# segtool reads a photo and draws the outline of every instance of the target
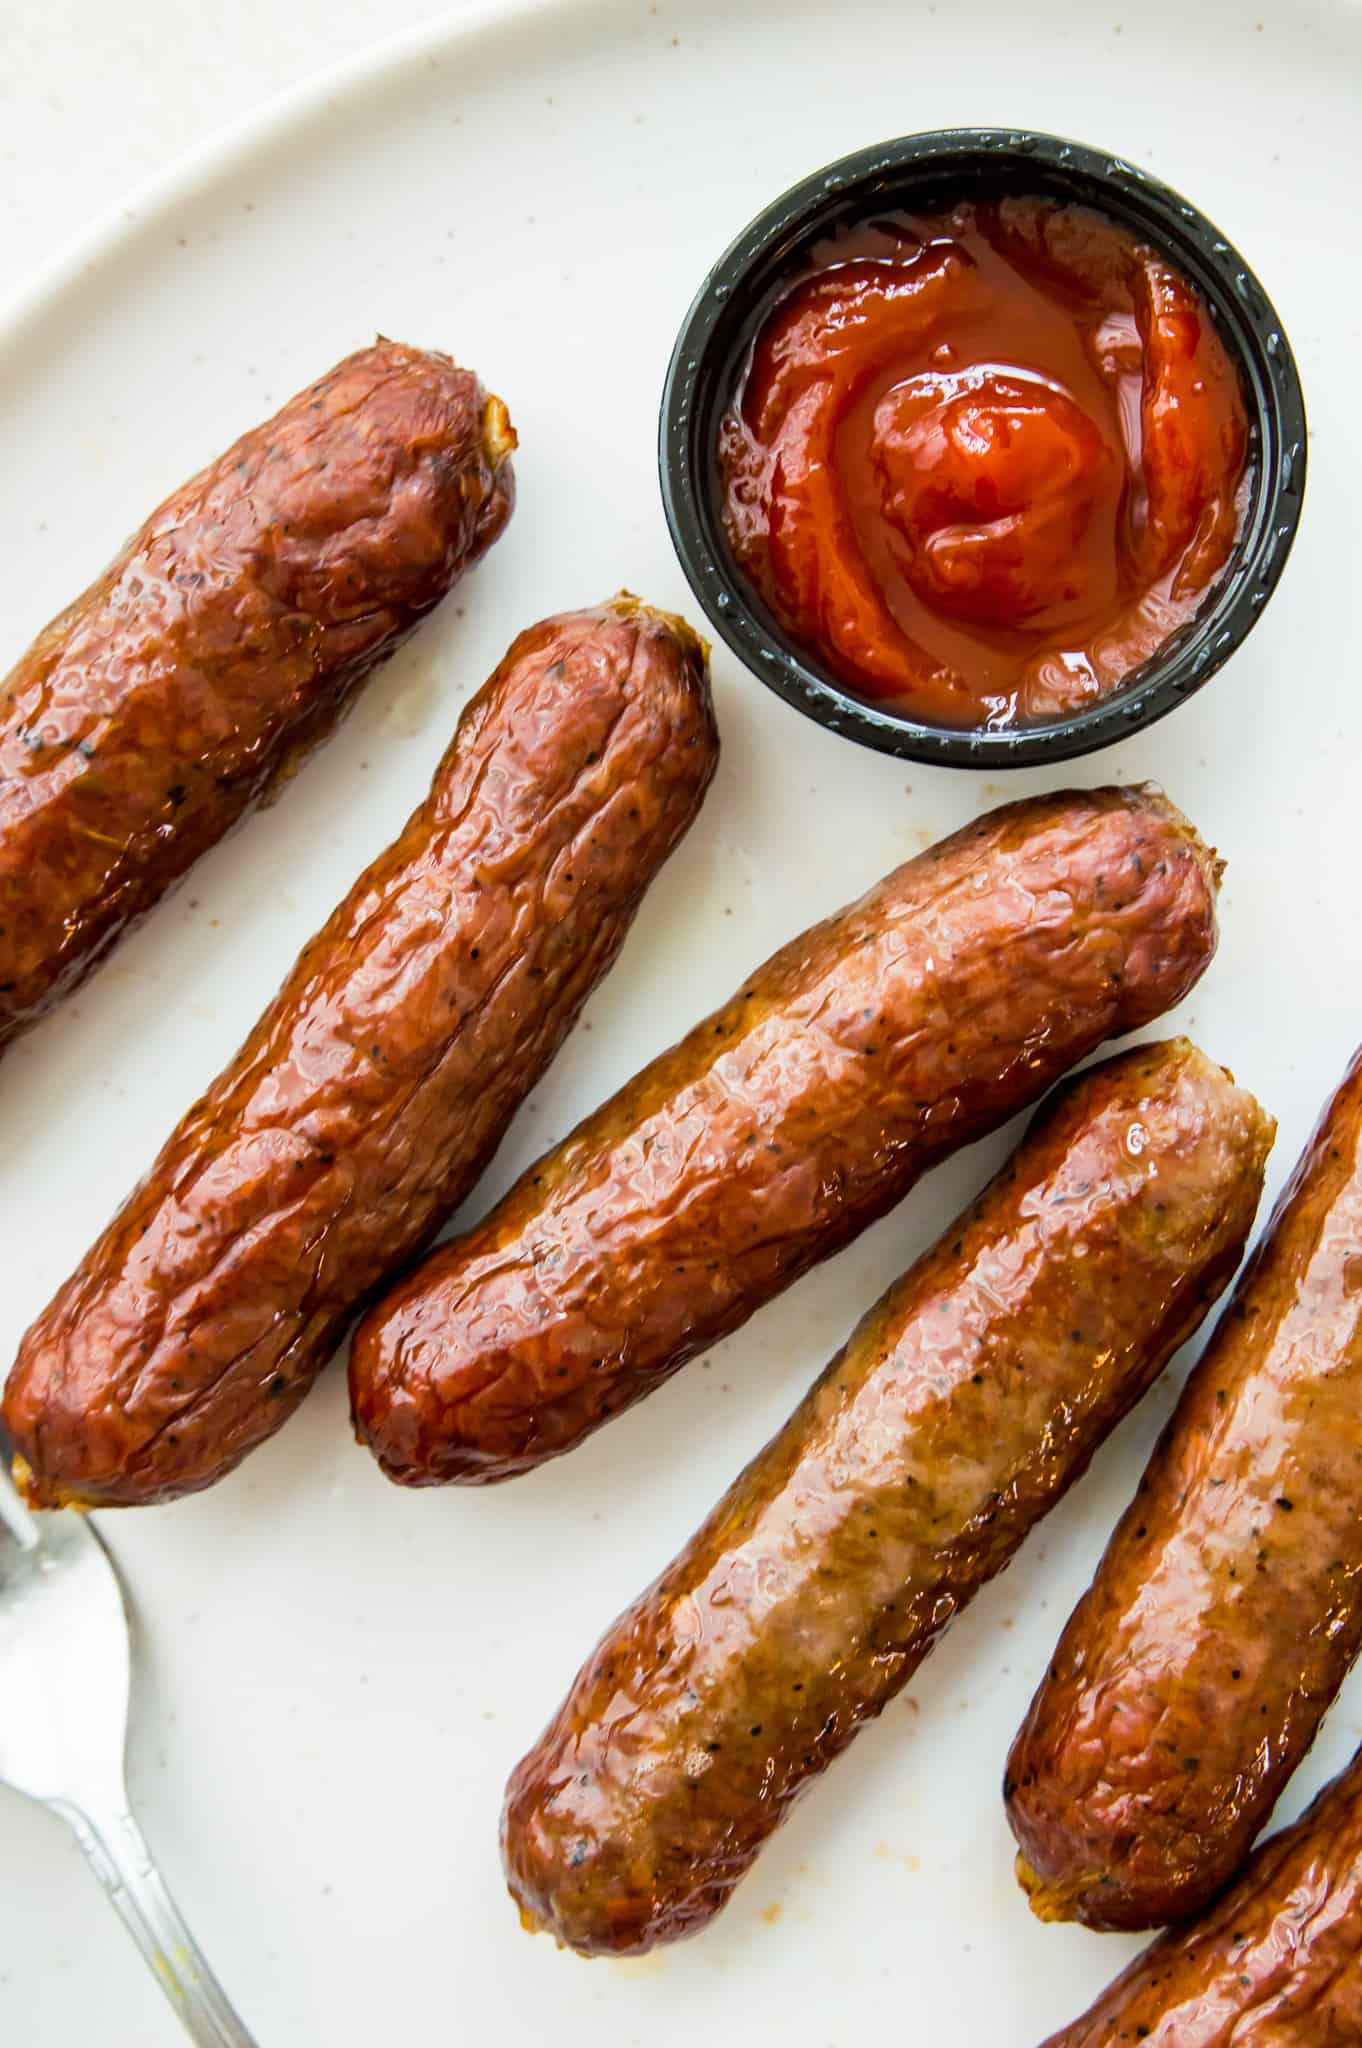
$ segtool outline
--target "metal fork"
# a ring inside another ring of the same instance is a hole
[[[8,1477],[8,1446],[0,1432],[0,1780],[64,1817],[193,2041],[205,2048],[255,2048],[177,1911],[129,1809],[123,1763],[130,1685],[129,1628],[122,1590],[109,1554],[86,1517],[69,1511],[33,1515],[22,1505]]]

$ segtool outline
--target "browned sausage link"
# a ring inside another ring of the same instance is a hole
[[[1021,1847],[1017,1871],[1041,1918],[1077,1918],[1097,1928],[1149,1928],[1192,1915],[1232,1878],[1312,1739],[1362,1640],[1362,1236],[1362,1059],[1356,1060],[1327,1111],[1169,1424],[1089,1590],[1073,1614],[1014,1746],[1008,1769],[1009,1817]]]
[[[511,1778],[503,1824],[507,1872],[526,1919],[586,1953],[638,1950],[697,1931],[722,1905],[794,1798],[905,1684],[951,1618],[1008,1562],[1025,1534],[1086,1467],[1096,1447],[1198,1322],[1234,1270],[1254,1216],[1272,1127],[1253,1099],[1185,1040],[1125,1054],[1063,1089],[974,1208],[882,1298],[773,1442],[754,1460],[678,1560],[603,1639],[544,1738]]]
[[[358,680],[391,651],[503,528],[514,502],[510,453],[516,441],[503,405],[447,357],[384,342],[350,357],[161,504],[99,580],[46,628],[0,687],[0,1048],[70,986],[332,725]]]
[[[1355,2048],[1362,2036],[1362,1762],[1360,1756],[1324,1790],[1300,1820],[1261,1845],[1235,1885],[1196,1924],[1164,1935],[1132,1963],[1081,2019],[1049,2037],[1043,2048],[1197,2048]]]
[[[1215,865],[1185,819],[1155,791],[1111,790],[1030,800],[997,810],[896,871],[852,907],[796,939],[755,972],[733,1000],[647,1069],[528,1172],[477,1231],[443,1249],[378,1305],[357,1333],[350,1376],[357,1425],[391,1477],[410,1484],[501,1479],[559,1453],[651,1389],[893,1205],[927,1167],[1006,1120],[1100,1043],[1158,1016],[1196,981],[1215,949]]]
[[[207,1486],[277,1428],[301,1399],[356,1307],[383,1278],[419,1250],[469,1187],[620,945],[644,889],[695,816],[718,756],[704,652],[689,627],[628,600],[548,620],[523,634],[464,714],[427,799],[310,944],[238,1056],[175,1131],[151,1172],[26,1337],[6,1389],[3,1417],[28,1468],[24,1483],[34,1503],[137,1503]]]

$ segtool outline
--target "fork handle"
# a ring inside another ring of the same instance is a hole
[[[63,1802],[59,1809],[70,1824],[85,1855],[174,2008],[189,2038],[203,2048],[256,2048],[255,2041],[237,2016],[190,1933],[157,1870],[148,1845],[126,1807],[113,1807],[99,1815]]]

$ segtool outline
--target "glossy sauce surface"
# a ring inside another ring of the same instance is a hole
[[[1199,295],[1165,258],[1095,211],[1042,198],[963,201],[942,215],[891,217],[842,230],[815,249],[811,268],[778,302],[758,334],[737,402],[720,431],[725,524],[739,561],[788,631],[860,695],[935,724],[998,727],[1064,715],[1108,695],[1186,619],[1225,563],[1240,524],[1249,429],[1240,379]]]
[[[3,1416],[33,1505],[126,1505],[168,1499],[213,1483],[288,1419],[374,1286],[418,1252],[469,1189],[620,947],[644,890],[695,817],[718,758],[704,650],[686,624],[623,595],[607,605],[548,618],[519,636],[490,680],[467,705],[426,799],[311,941],[239,1053],[173,1132],[151,1170],[25,1337],[4,1393]]]
[[[1361,1754],[1322,1792],[1301,1819],[1260,1846],[1236,1883],[1188,1930],[1172,1930],[1139,1956],[1079,2020],[1051,2036],[1042,2048],[1223,2048],[1350,2048],[1362,2038],[1362,1760]]]
[[[1071,1617],[1016,1742],[1008,1766],[1009,1817],[1022,1850],[1019,1873],[1041,1918],[1077,1918],[1097,1928],[1142,1929],[1189,1917],[1218,1894],[1239,1869],[1362,1647],[1362,1448],[1357,1427],[1362,1377],[1362,1056],[1358,1054],[1325,1113],[1175,1410],[1087,1593]]]
[[[1124,1054],[1058,1092],[992,1186],[873,1308],[782,1430],[744,1472],[688,1547],[596,1648],[556,1720],[511,1779],[503,1828],[508,1879],[528,1922],[587,1952],[632,1952],[694,1932],[719,1909],[798,1794],[903,1687],[942,1632],[1085,1467],[1098,1444],[1199,1321],[1234,1269],[1256,1210],[1272,1125],[1249,1095],[1185,1039]]]
[[[44,630],[0,686],[0,1047],[71,989],[122,934],[331,730],[364,677],[395,648],[502,531],[513,507],[512,430],[503,403],[448,357],[384,341],[348,357],[162,503],[99,579]]]
[[[1154,789],[1061,792],[996,809],[894,871],[852,906],[797,937],[752,972],[734,997],[653,1062],[534,1165],[480,1224],[407,1273],[361,1322],[350,1350],[351,1389],[357,1427],[391,1477],[408,1484],[499,1481],[563,1453],[715,1342],[898,1201],[928,1167],[1007,1120],[1102,1043],[1151,1021],[1187,993],[1215,952],[1217,864],[1185,818]]]

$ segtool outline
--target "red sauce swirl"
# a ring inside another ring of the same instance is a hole
[[[765,321],[720,441],[725,523],[739,561],[790,634],[858,694],[936,724],[996,727],[1062,716],[1110,694],[1191,615],[1228,557],[1242,518],[1249,426],[1240,378],[1199,295],[1164,256],[1097,211],[1044,198],[964,201],[940,216],[901,216],[845,230],[823,244]]]

